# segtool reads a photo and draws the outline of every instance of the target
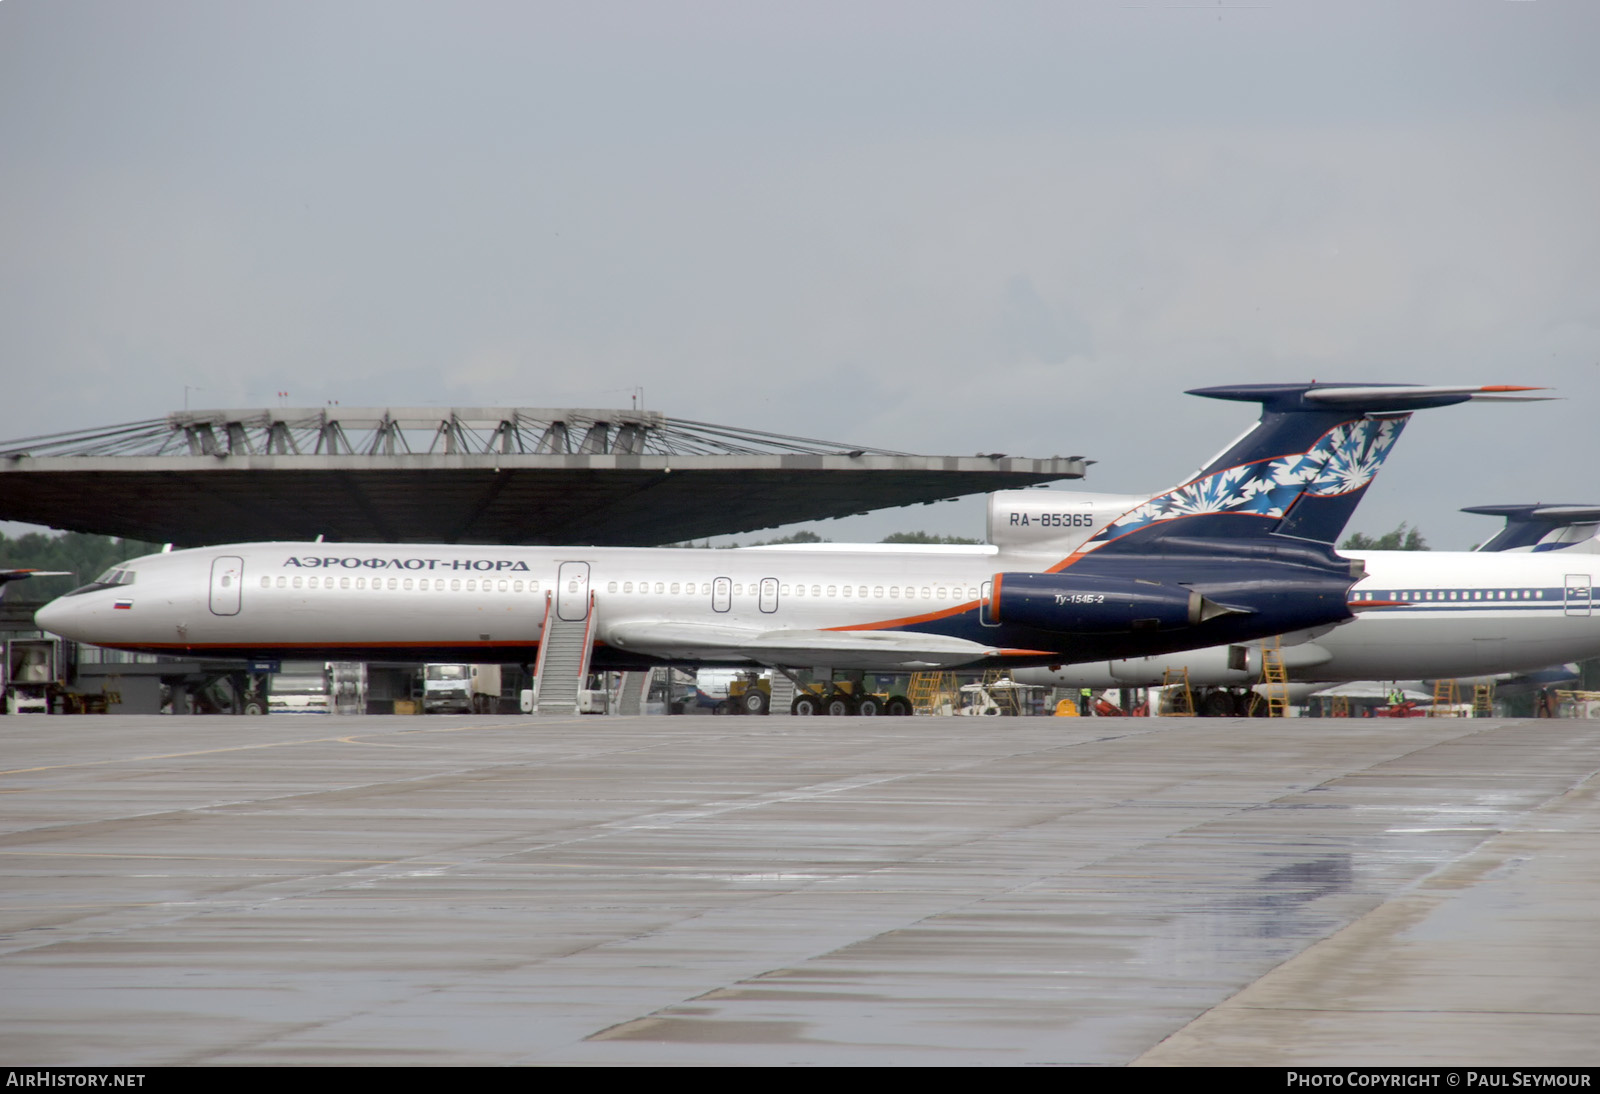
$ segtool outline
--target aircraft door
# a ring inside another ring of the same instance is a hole
[[[986,581],[981,584],[979,608],[979,620],[982,625],[988,627],[998,627],[999,623],[995,616],[995,606],[993,602],[993,581]]]
[[[774,578],[765,578],[760,582],[759,595],[759,608],[762,613],[775,613],[778,607],[779,581]]]
[[[243,559],[238,556],[219,556],[212,561],[210,583],[210,610],[214,615],[229,616],[239,614],[241,606]]]
[[[1590,574],[1567,574],[1565,578],[1564,602],[1565,614],[1569,616],[1590,616],[1592,609],[1592,586]]]
[[[712,584],[712,607],[715,612],[724,613],[731,610],[732,583],[730,578],[724,577],[717,577]]]
[[[587,618],[589,608],[590,564],[583,562],[564,562],[559,566],[556,594],[556,614],[559,619],[569,621],[580,621]]]

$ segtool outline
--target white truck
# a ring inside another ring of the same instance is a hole
[[[303,662],[289,661],[282,664],[277,672],[272,675],[268,690],[268,714],[333,714],[330,665],[324,662]]]
[[[423,713],[469,713],[484,714],[497,712],[501,693],[501,667],[497,664],[459,664],[436,663],[425,665],[423,684]]]

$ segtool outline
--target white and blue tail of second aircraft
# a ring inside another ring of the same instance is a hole
[[[1562,551],[1578,554],[1600,553],[1600,506],[1534,503],[1525,504],[1476,506],[1464,508],[1462,512],[1505,517],[1505,528],[1474,550],[1485,552],[1519,551],[1540,553]]]

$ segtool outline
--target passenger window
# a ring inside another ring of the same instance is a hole
[[[261,588],[270,588],[271,584],[271,579],[269,577],[263,576],[260,584]]]

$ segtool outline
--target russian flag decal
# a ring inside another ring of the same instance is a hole
[[[131,610],[134,602],[130,599],[122,599],[114,602],[113,608],[116,610]]]

